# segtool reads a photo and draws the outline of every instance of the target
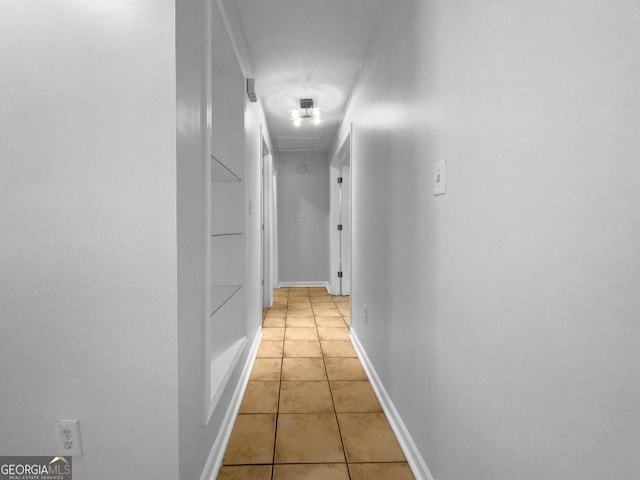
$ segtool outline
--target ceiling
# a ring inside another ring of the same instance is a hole
[[[274,149],[281,151],[326,151],[330,148],[366,54],[377,20],[378,0],[233,0],[245,39],[260,101],[264,109]],[[307,123],[295,128],[289,120],[289,111],[298,107],[300,98],[312,98],[315,106],[322,108],[325,120],[318,126]]]

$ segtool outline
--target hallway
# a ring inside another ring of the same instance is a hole
[[[264,312],[263,337],[219,475],[217,480],[366,480],[371,479],[410,480],[414,478],[349,339],[350,297],[331,297],[324,287],[312,288],[281,288],[274,290],[274,307]]]
[[[304,478],[454,480],[639,480],[640,467],[640,250],[640,1],[516,1],[246,0],[35,1],[5,0],[0,18],[0,55],[7,67],[0,77],[0,335],[4,341],[0,353],[0,454],[4,456],[69,455],[69,444],[56,428],[60,420],[78,420],[81,456],[72,459],[74,480],[204,480]],[[305,285],[327,285],[337,294],[340,277],[353,283],[351,316],[342,300]],[[351,211],[345,223],[334,199],[348,192]],[[341,248],[350,256],[347,270],[336,259]],[[366,432],[379,422],[385,441]],[[275,286],[277,303],[263,316]]]

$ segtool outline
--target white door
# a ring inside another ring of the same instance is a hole
[[[340,215],[342,230],[339,231],[340,235],[340,271],[342,272],[341,283],[341,295],[351,295],[351,171],[350,164],[344,164],[341,169],[342,182],[340,185],[341,190]]]
[[[331,200],[330,221],[331,225],[330,244],[330,283],[333,295],[351,295],[351,162],[351,132],[343,142],[331,162]]]

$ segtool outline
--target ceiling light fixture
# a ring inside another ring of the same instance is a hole
[[[312,124],[317,125],[321,123],[323,116],[323,111],[318,107],[314,107],[313,99],[300,99],[300,109],[295,109],[290,112],[290,119],[295,127],[299,127],[303,123],[304,119],[311,119]]]

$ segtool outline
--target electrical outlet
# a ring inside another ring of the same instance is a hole
[[[77,420],[56,420],[56,432],[58,445],[59,455],[70,456],[82,456],[82,451],[80,438],[79,421]]]
[[[362,306],[362,315],[363,321],[366,325],[368,321],[368,310],[366,305],[364,303]]]

